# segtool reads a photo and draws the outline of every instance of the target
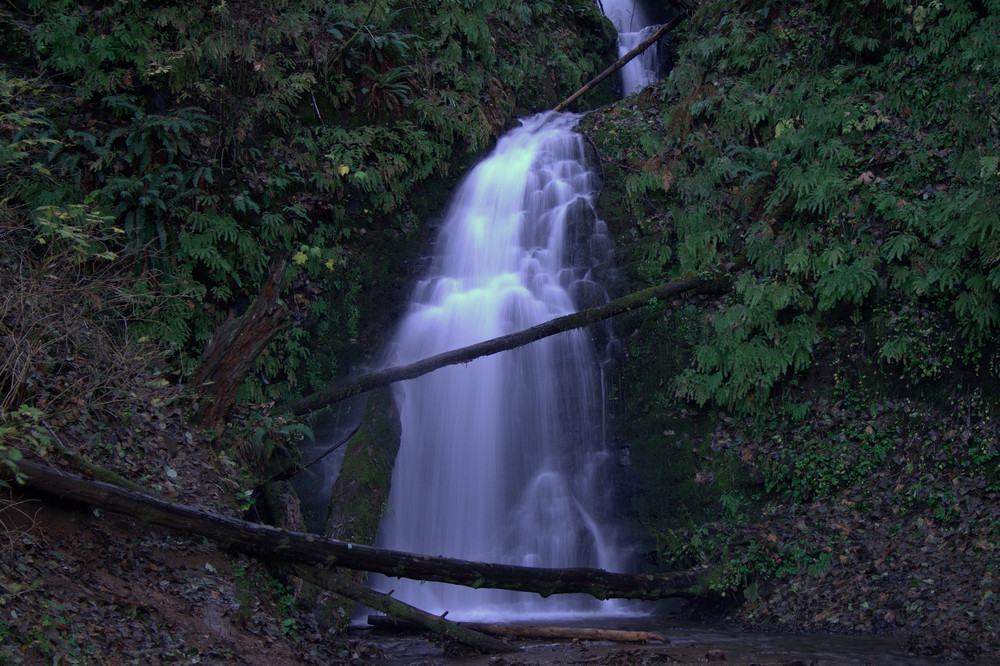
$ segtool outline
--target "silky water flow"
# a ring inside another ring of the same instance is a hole
[[[603,0],[602,4],[606,15],[618,32],[618,50],[620,58],[651,36],[660,26],[650,24],[650,20],[640,6],[631,0]],[[621,70],[621,82],[623,94],[628,95],[639,90],[658,79],[658,63],[660,58],[657,44],[653,44],[632,60],[624,65]]]
[[[580,328],[520,348],[443,369],[393,386],[403,429],[387,507],[377,543],[384,548],[470,560],[542,567],[592,567],[622,572],[629,562],[616,533],[614,510],[615,459],[605,440],[601,364],[610,336],[598,335]],[[593,209],[601,178],[590,165],[585,139],[574,131],[579,115],[549,112],[529,117],[500,140],[495,150],[466,177],[455,195],[437,241],[437,251],[430,274],[418,284],[408,312],[395,335],[385,363],[390,367],[413,362],[442,352],[512,333],[607,300],[599,277],[611,269],[611,243]],[[627,606],[615,601],[600,602],[584,595],[536,595],[375,577],[373,587],[434,614],[448,612],[451,619],[501,619],[619,612]]]

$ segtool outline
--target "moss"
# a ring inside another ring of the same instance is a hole
[[[331,490],[327,534],[334,538],[362,544],[373,544],[388,495],[392,471],[399,445],[400,429],[398,417],[388,389],[379,389],[370,395],[362,426],[349,442],[339,475]]]
[[[398,416],[388,389],[378,389],[369,395],[362,425],[348,443],[338,477],[331,488],[326,532],[331,538],[367,545],[374,544],[379,522],[386,506],[392,471],[399,445],[400,431]],[[350,623],[353,602],[334,594],[316,610],[330,619],[333,631],[345,631]],[[336,570],[329,575],[362,582],[364,573]]]

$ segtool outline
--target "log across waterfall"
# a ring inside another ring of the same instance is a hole
[[[654,25],[641,6],[633,0],[603,0],[602,5],[606,14],[618,32],[618,43],[619,57],[623,56],[651,36],[660,26]],[[622,94],[628,95],[641,89],[653,82],[659,77],[659,64],[660,56],[657,44],[653,44],[640,55],[624,65],[621,69]]]
[[[613,476],[616,463],[603,438],[603,404],[598,361],[590,331],[574,330],[515,349],[394,385],[402,424],[402,441],[394,472],[388,510],[380,529],[379,546],[445,556],[532,566],[627,569],[614,522]],[[433,270],[416,288],[411,307],[395,338],[386,364],[398,365],[526,328],[574,311],[577,303],[599,303],[606,297],[597,276],[611,269],[611,245],[592,207],[601,180],[588,164],[586,140],[573,131],[579,116],[550,112],[524,119],[461,184],[442,228]],[[547,600],[510,592],[391,581],[396,597],[432,612],[450,611],[449,617],[499,617],[599,610],[603,602],[571,597]]]

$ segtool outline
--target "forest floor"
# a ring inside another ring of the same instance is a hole
[[[719,660],[731,664],[943,664],[906,655],[904,642],[896,638],[871,639],[821,634],[799,635],[748,633],[718,625],[683,623],[682,614],[659,620],[648,617],[613,620],[613,627],[660,631],[667,637],[663,643],[637,645],[602,642],[514,640],[520,652],[497,656],[480,655],[430,635],[394,635],[366,628],[335,637],[313,614],[295,608],[296,586],[286,587],[259,566],[210,542],[77,505],[19,497],[0,506],[6,537],[0,561],[0,581],[5,591],[0,602],[0,663],[162,664],[233,663],[268,665],[297,663],[338,664],[533,666],[580,664],[693,664]]]
[[[394,637],[355,631],[339,636],[331,629],[344,604],[237,552],[226,550],[205,539],[154,527],[84,506],[16,491],[0,499],[0,663],[121,664],[192,663],[442,664],[703,663],[717,649],[733,664],[824,663],[879,663],[879,654],[896,663],[1000,662],[996,618],[1000,616],[1000,499],[995,480],[971,473],[980,462],[995,460],[1000,427],[970,411],[952,416],[910,399],[873,401],[846,399],[818,405],[810,417],[788,424],[769,424],[767,439],[724,419],[700,449],[765,466],[770,456],[793,467],[770,482],[791,499],[771,504],[764,512],[732,511],[712,528],[740,537],[727,545],[729,567],[772,574],[741,605],[730,605],[717,620],[729,630],[686,634],[671,624],[668,644],[639,646],[526,642],[517,654],[492,657],[473,656],[432,640]],[[95,375],[80,363],[52,363],[36,401],[60,416],[44,418],[23,410],[14,414],[26,457],[79,474],[81,458],[165,498],[235,518],[251,501],[254,417],[238,414],[220,437],[186,424],[182,388],[165,380],[154,357],[143,363],[133,363],[117,394],[131,396],[126,400],[83,403],[74,387]],[[849,647],[860,636],[886,637],[861,657]],[[721,538],[711,535],[700,543],[713,558],[724,550]],[[813,440],[836,444],[835,450],[803,447]],[[805,645],[781,637],[804,636]]]
[[[743,459],[753,459],[758,470],[788,457],[788,446],[800,452],[787,473],[770,479],[787,493],[786,499],[766,506],[756,526],[741,526],[757,531],[742,561],[769,559],[775,576],[729,615],[750,629],[785,632],[824,631],[847,634],[901,636],[907,653],[942,660],[1000,663],[1000,495],[995,471],[985,476],[978,470],[994,467],[1000,432],[996,420],[913,398],[865,402],[846,400],[820,405],[813,416],[779,429],[772,439],[753,438],[724,422],[713,435],[711,448],[734,451]]]
[[[996,618],[1000,616],[1000,499],[996,479],[974,474],[978,457],[994,461],[1000,426],[969,411],[950,416],[931,405],[908,399],[872,402],[847,398],[815,408],[811,416],[788,424],[769,424],[766,439],[725,418],[700,446],[704,454],[730,455],[763,468],[770,456],[793,467],[770,481],[789,498],[752,513],[748,505],[700,533],[703,555],[725,559],[731,572],[748,576],[769,572],[740,605],[729,605],[716,620],[729,630],[691,634],[669,625],[670,644],[639,646],[529,642],[515,655],[477,657],[431,640],[402,638],[355,631],[339,636],[332,628],[344,604],[252,559],[208,541],[72,503],[16,491],[0,499],[0,663],[243,663],[252,664],[321,663],[453,664],[693,663],[720,649],[730,663],[834,663],[838,653],[850,663],[879,663],[878,654],[889,655],[892,663],[1000,662]],[[228,516],[240,516],[250,502],[253,417],[238,413],[221,437],[192,428],[185,423],[182,388],[161,380],[157,362],[134,366],[121,391],[131,396],[127,401],[103,404],[75,402],[69,388],[91,376],[78,364],[54,364],[38,402],[59,406],[59,420],[18,412],[26,457],[79,474],[81,458],[163,497]],[[863,636],[884,638],[860,657],[848,647]],[[834,450],[804,447],[811,440],[837,444]],[[788,636],[804,636],[805,644],[786,641]],[[739,538],[723,542],[725,531]]]
[[[942,648],[931,658],[912,656],[913,642],[901,628],[892,637],[872,638],[831,634],[795,622],[796,618],[821,606],[825,612],[843,614],[847,610],[817,585],[811,592],[794,594],[802,609],[776,606],[775,618],[784,609],[783,621],[770,625],[788,633],[746,632],[737,621],[758,616],[764,603],[745,606],[725,620],[702,624],[685,623],[683,611],[666,618],[617,619],[613,627],[660,631],[668,639],[662,643],[639,645],[598,642],[511,641],[522,649],[510,655],[484,656],[428,635],[397,636],[370,629],[336,636],[312,613],[295,608],[296,584],[284,587],[278,578],[244,557],[219,549],[215,544],[78,505],[64,505],[21,496],[1,508],[7,537],[0,562],[0,581],[5,589],[0,606],[0,663],[90,663],[117,664],[200,663],[289,664],[293,663],[418,665],[537,666],[568,664],[693,664],[716,660],[731,664],[908,664],[915,666],[963,661],[960,655]],[[991,663],[989,655],[979,654],[980,663]]]

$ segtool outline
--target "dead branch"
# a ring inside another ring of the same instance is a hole
[[[665,24],[644,41],[627,53],[568,98],[556,106],[553,111],[562,111],[572,103],[595,87],[605,79],[620,69],[626,64],[644,51],[679,24],[687,15],[680,14],[666,24]]]
[[[206,349],[201,362],[192,377],[191,384],[198,392],[198,406],[194,421],[204,426],[219,428],[236,397],[237,391],[249,373],[253,363],[274,336],[284,328],[287,322],[287,311],[279,299],[288,257],[279,255],[272,263],[267,280],[251,307],[238,318],[233,312],[215,332]]]

